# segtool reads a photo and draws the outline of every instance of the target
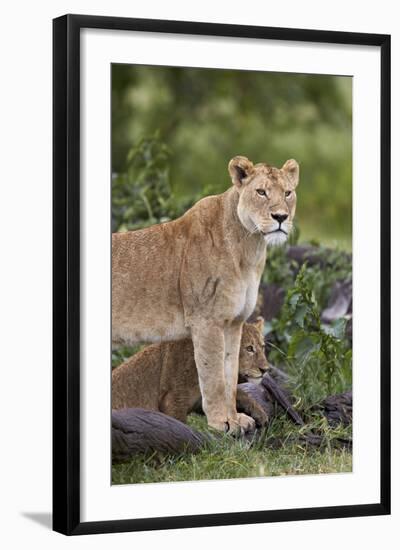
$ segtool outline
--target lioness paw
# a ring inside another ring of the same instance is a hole
[[[228,419],[229,429],[229,433],[236,435],[242,435],[246,433],[251,433],[255,431],[256,425],[255,420],[243,413],[236,413],[235,417],[231,417]]]
[[[233,417],[214,419],[208,419],[208,426],[219,431],[228,432],[233,435],[241,435],[241,434],[254,432],[256,427],[256,423],[254,419],[247,415],[242,413],[238,413]]]
[[[228,432],[230,429],[229,423],[227,418],[213,419],[208,418],[208,425],[209,427],[222,432]]]

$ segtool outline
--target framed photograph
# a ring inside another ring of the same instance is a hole
[[[390,36],[386,35],[75,15],[54,19],[54,161],[53,529],[68,535],[390,514]]]

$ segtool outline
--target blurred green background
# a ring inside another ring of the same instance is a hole
[[[279,167],[289,158],[294,158],[300,163],[301,171],[296,219],[301,241],[309,240],[351,250],[352,204],[352,79],[347,77],[224,70],[122,65],[112,65],[112,159],[113,181],[113,231],[131,229],[177,217],[202,196],[222,192],[231,184],[227,169],[228,162],[235,155],[245,155],[254,162],[265,162]]]

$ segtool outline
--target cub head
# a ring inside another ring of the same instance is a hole
[[[293,226],[293,222],[296,206],[296,189],[299,179],[299,164],[291,158],[279,169],[263,163],[254,164],[244,156],[236,156],[229,163],[228,169],[233,183],[239,194],[239,200],[237,210],[240,221],[249,232],[262,234],[268,245],[281,245],[286,241]]]
[[[265,349],[263,332],[264,324],[264,319],[260,316],[255,323],[244,323],[243,328],[239,359],[239,383],[248,382],[259,383],[264,373],[268,368],[268,363],[265,356],[264,347]]]

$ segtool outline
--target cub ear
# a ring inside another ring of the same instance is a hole
[[[252,162],[247,158],[243,156],[236,156],[229,161],[228,170],[231,177],[233,184],[238,187],[242,187],[244,180],[254,171],[254,166]]]
[[[264,327],[265,321],[263,317],[261,316],[259,316],[254,323],[254,325],[263,336],[264,333]]]
[[[299,165],[296,160],[292,159],[288,159],[282,167],[281,170],[285,172],[291,184],[293,190],[298,185],[299,179]]]

